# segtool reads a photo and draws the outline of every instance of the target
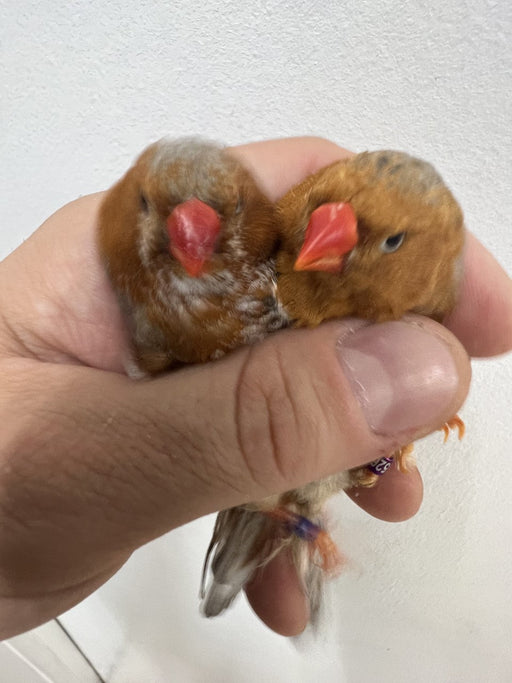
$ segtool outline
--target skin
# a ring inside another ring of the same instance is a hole
[[[243,349],[215,363],[136,384],[123,375],[121,360],[128,343],[117,306],[98,258],[95,242],[97,212],[103,193],[79,199],[58,211],[24,244],[0,264],[0,414],[3,425],[0,444],[0,637],[9,637],[54,617],[86,597],[116,572],[136,548],[171,529],[207,513],[285,490],[365,461],[349,449],[355,439],[370,454],[379,441],[362,426],[341,422],[321,437],[320,452],[312,461],[297,466],[295,455],[302,441],[289,429],[280,452],[261,463],[244,460],[237,448],[237,425],[225,420],[237,411],[231,394],[242,374],[286,349],[287,364],[300,363],[303,340],[320,347],[333,336],[333,323],[313,331],[285,331],[252,350]],[[502,269],[475,239],[468,235],[465,274],[459,302],[444,331],[461,379],[454,406],[461,404],[468,390],[469,367],[464,349],[455,342],[454,333],[470,355],[491,356],[512,349],[512,283]],[[249,144],[232,150],[252,170],[266,194],[274,201],[311,172],[351,153],[328,141],[312,137]],[[286,554],[276,557],[246,590],[254,611],[271,628],[284,636],[300,633],[308,621],[308,605]],[[401,521],[415,514],[422,500],[422,482],[417,470],[406,476],[392,470],[371,490],[362,490],[354,500],[370,514],[389,521]],[[267,412],[253,414],[263,444],[268,437],[259,425],[268,422]],[[321,358],[311,360],[311,372],[329,376]],[[307,410],[311,397],[302,395],[297,409]],[[226,396],[224,406],[210,396]]]

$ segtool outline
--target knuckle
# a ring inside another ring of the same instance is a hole
[[[312,415],[317,412],[311,404],[312,395],[303,379],[299,378],[288,358],[284,356],[278,343],[268,340],[264,344],[251,347],[239,375],[236,396],[235,416],[239,449],[253,481],[267,489],[271,486],[277,490],[290,487],[307,476],[307,463],[309,459],[302,456],[313,441],[315,425]]]

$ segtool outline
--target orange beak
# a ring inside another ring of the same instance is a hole
[[[358,242],[357,219],[350,203],[339,202],[337,203],[327,203],[320,206],[312,212],[305,233],[303,245],[294,265],[294,270],[300,271],[305,270],[339,273],[343,267],[345,256]]]
[[[167,219],[166,226],[170,241],[169,248],[172,255],[176,258],[191,277],[197,277],[201,275],[205,265],[214,251],[221,225],[219,216],[213,208],[195,197],[176,206]]]

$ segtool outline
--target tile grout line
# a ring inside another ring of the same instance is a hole
[[[90,658],[85,654],[81,647],[77,644],[76,640],[72,637],[68,631],[57,617],[54,621],[60,628],[66,636],[71,642],[96,675],[101,683],[108,683],[99,672],[92,662]]]

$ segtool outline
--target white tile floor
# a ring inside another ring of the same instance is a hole
[[[57,622],[53,621],[38,628],[4,642],[0,644],[0,683],[101,683],[101,679],[96,674],[76,646]]]

